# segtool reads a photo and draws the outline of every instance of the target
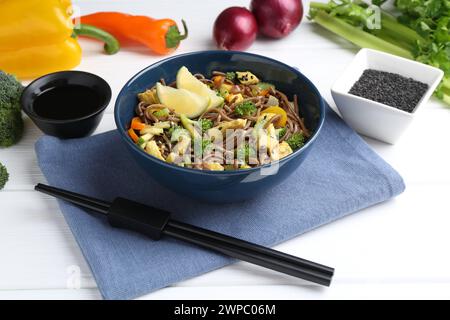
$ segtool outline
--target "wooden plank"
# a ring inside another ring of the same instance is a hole
[[[236,286],[183,287],[169,287],[139,298],[138,300],[183,300],[187,297],[192,300],[225,300],[250,300],[298,300],[321,299],[402,299],[450,299],[450,283],[429,283],[407,284],[402,283],[390,284],[368,284],[361,285],[357,284],[337,285],[329,288],[305,287],[290,285]],[[102,298],[96,289],[81,289],[77,290],[59,289],[42,289],[40,290],[0,290],[0,299],[12,300],[23,299],[66,300],[89,300]]]
[[[426,281],[435,282],[449,280],[450,256],[441,253],[446,250],[446,244],[450,242],[450,235],[447,231],[450,220],[450,205],[446,199],[446,191],[439,185],[412,186],[408,192],[394,200],[368,209],[317,229],[276,247],[280,250],[336,267],[335,283],[343,284],[366,283],[370,282],[383,283]],[[1,192],[0,197],[2,216],[0,226],[0,250],[4,263],[0,264],[0,289],[65,288],[70,275],[69,271],[72,266],[79,266],[81,274],[81,287],[92,288],[95,284],[88,268],[64,220],[59,212],[55,201],[47,196],[32,192]],[[177,286],[206,286],[299,284],[303,284],[299,280],[244,263],[239,263],[175,285]],[[433,201],[424,202],[422,196],[426,191],[434,195]],[[429,261],[433,261],[433,272],[430,272]],[[14,195],[27,200],[21,202]],[[420,236],[425,232],[427,236]]]

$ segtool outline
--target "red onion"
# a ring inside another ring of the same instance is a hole
[[[246,50],[254,41],[258,32],[258,28],[256,20],[252,13],[248,9],[241,7],[230,7],[222,12],[217,18],[214,25],[213,35],[216,43],[219,48],[227,50]]]
[[[282,38],[286,36],[296,28],[300,24],[303,14],[303,8],[301,0],[252,0],[251,5],[251,9],[258,23],[260,33],[268,37],[277,38]]]

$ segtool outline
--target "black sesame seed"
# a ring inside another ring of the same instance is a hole
[[[357,82],[352,87],[349,92],[351,94],[382,103],[401,110],[411,113],[415,108],[420,100],[428,89],[428,85],[410,78],[404,77],[398,74],[370,69],[366,69]]]

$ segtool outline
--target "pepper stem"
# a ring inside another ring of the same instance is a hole
[[[183,20],[181,20],[182,22],[184,34],[180,34],[180,32],[177,26],[175,25],[170,27],[167,33],[166,34],[166,47],[169,48],[176,48],[182,40],[186,39],[188,36],[188,30],[186,22]]]
[[[104,42],[104,49],[107,54],[112,55],[117,53],[120,49],[120,44],[118,40],[114,36],[107,32],[94,26],[85,24],[78,24],[74,30],[74,34],[77,36],[84,36],[96,39]]]

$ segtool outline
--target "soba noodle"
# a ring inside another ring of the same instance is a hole
[[[194,75],[197,79],[224,97],[224,103],[220,106],[209,109],[198,117],[192,120],[198,123],[207,122],[210,128],[221,128],[225,123],[240,119],[245,120],[245,124],[236,135],[229,138],[237,143],[232,150],[217,147],[212,141],[201,140],[201,145],[210,145],[216,152],[203,154],[199,162],[192,154],[183,157],[175,164],[196,169],[223,170],[231,170],[251,168],[282,158],[284,155],[277,157],[272,155],[274,146],[268,145],[259,150],[259,155],[251,150],[248,142],[243,142],[242,135],[255,137],[255,128],[264,115],[270,114],[269,110],[275,110],[268,121],[263,124],[261,129],[278,133],[277,149],[282,147],[287,150],[287,155],[302,146],[311,134],[305,124],[300,111],[298,98],[295,94],[292,101],[282,92],[278,90],[272,85],[266,83],[246,84],[235,78],[230,77],[228,73],[213,71],[211,80],[200,73]],[[156,157],[168,162],[173,162],[172,157],[179,141],[173,139],[172,135],[175,129],[183,127],[180,117],[170,106],[159,103],[156,93],[156,85],[139,95],[140,101],[136,108],[136,115],[146,128],[159,127],[164,128],[162,133],[152,135],[151,140],[155,142],[160,154]],[[226,161],[227,156],[235,156],[244,149],[244,159],[232,159],[232,161]],[[243,114],[240,110],[243,104],[250,105],[251,113]],[[145,138],[146,131],[142,130],[136,133],[139,139]],[[148,153],[156,155],[146,149],[141,140],[137,141]],[[229,92],[221,92],[223,86],[230,88]],[[167,85],[176,88],[176,81]],[[255,145],[260,146],[261,142],[258,137]],[[165,80],[161,78],[160,83],[166,85]],[[189,144],[194,145],[194,138]],[[164,109],[168,112],[159,112]]]

